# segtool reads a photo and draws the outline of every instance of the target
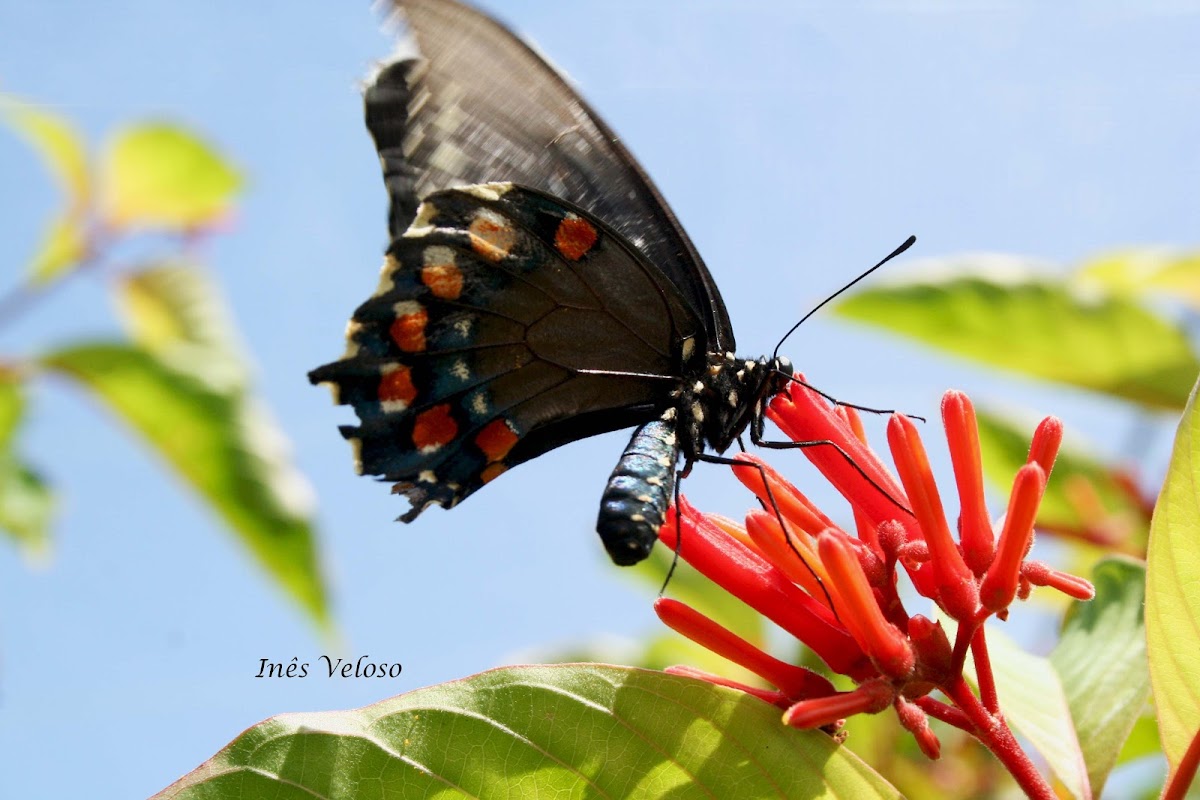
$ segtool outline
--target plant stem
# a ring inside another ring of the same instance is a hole
[[[1056,794],[1018,744],[1001,716],[989,714],[967,685],[960,677],[955,683],[942,689],[973,723],[974,727],[973,735],[991,751],[1010,773],[1024,792],[1035,800],[1055,800]]]
[[[1195,776],[1200,759],[1200,732],[1197,732],[1179,763],[1170,777],[1169,783],[1164,789],[1161,800],[1182,800],[1186,796]]]
[[[971,642],[971,648],[974,659],[979,690],[980,698],[986,710],[991,714],[998,714],[1000,709],[996,687],[988,649],[985,636],[985,626],[980,626]]]

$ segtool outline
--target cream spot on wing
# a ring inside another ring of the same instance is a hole
[[[413,238],[423,236],[431,233],[434,229],[432,222],[433,218],[437,215],[438,211],[434,204],[428,201],[421,203],[413,221],[403,235],[405,238]]]
[[[468,193],[486,201],[497,201],[512,188],[512,182],[492,182],[484,184],[478,184],[461,187],[461,191]]]
[[[472,410],[476,415],[483,416],[490,412],[490,406],[484,392],[479,392],[472,396],[471,405]]]

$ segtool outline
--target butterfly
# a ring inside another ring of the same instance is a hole
[[[652,182],[609,128],[543,59],[492,18],[451,0],[395,0],[420,53],[383,64],[364,91],[366,123],[378,152],[390,201],[388,248],[378,290],[352,314],[344,357],[310,372],[311,382],[332,384],[336,402],[353,406],[360,424],[341,428],[355,449],[359,472],[388,480],[412,505],[400,519],[409,523],[431,504],[451,508],[510,468],[564,444],[603,432],[637,426],[602,495],[597,529],[613,562],[631,565],[647,558],[672,499],[681,458],[684,475],[697,460],[714,460],[748,429],[753,442],[761,441],[764,404],[793,378],[787,358],[739,359],[727,310],[705,263]]]

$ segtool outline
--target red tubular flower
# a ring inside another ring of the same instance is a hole
[[[779,689],[782,694],[793,700],[832,694],[835,690],[829,680],[811,670],[784,662],[771,656],[712,620],[679,601],[661,597],[655,603],[655,610],[661,620],[671,628],[699,644],[758,675]]]
[[[894,414],[888,424],[888,439],[897,468],[930,553],[930,567],[936,577],[938,592],[934,598],[956,620],[967,620],[975,617],[978,609],[978,594],[974,578],[951,536],[937,487],[923,446],[912,421],[900,414]]]
[[[784,723],[803,728],[827,727],[855,713],[876,713],[891,705],[928,757],[936,759],[940,746],[927,724],[926,713],[968,731],[1004,759],[1025,789],[1041,792],[1036,773],[1018,751],[989,690],[976,698],[963,681],[964,660],[973,657],[981,688],[994,686],[981,626],[990,614],[1005,615],[1010,604],[1034,586],[1050,586],[1082,600],[1094,592],[1089,582],[1027,559],[1039,504],[1062,437],[1062,423],[1048,417],[1034,435],[1028,462],[1018,473],[1002,529],[997,540],[984,503],[980,448],[974,410],[964,394],[949,391],[942,402],[943,419],[960,500],[959,543],[953,538],[917,427],[906,417],[895,414],[888,423],[888,438],[899,482],[867,446],[856,414],[846,408],[831,408],[819,395],[796,384],[772,400],[767,415],[793,440],[808,444],[802,451],[849,502],[854,512],[856,537],[836,525],[813,502],[760,459],[742,454],[732,471],[762,503],[746,517],[745,528],[725,519],[705,516],[683,501],[669,512],[659,538],[703,574],[810,647],[834,671],[851,677],[859,688],[839,694],[824,677],[775,658],[677,600],[659,599],[655,608],[665,623],[698,643],[759,675],[777,690],[757,689],[683,667],[672,670],[743,690],[785,709]],[[934,600],[960,623],[952,645],[940,623],[906,612],[896,587],[898,568],[905,569],[919,593]],[[938,688],[950,702],[935,701],[927,695]]]
[[[905,498],[902,488],[874,453],[856,435],[845,419],[837,415],[820,395],[793,384],[789,391],[775,396],[766,414],[788,437],[797,442],[830,441],[833,445],[806,447],[804,453],[840,493],[875,526],[886,520],[901,519],[910,538],[919,538],[920,532],[910,516],[903,515],[898,503],[903,505]]]
[[[879,671],[890,678],[904,680],[910,675],[914,665],[913,651],[905,635],[887,621],[869,585],[858,558],[848,543],[836,531],[830,530],[821,534],[818,540],[819,553],[831,579],[827,587],[839,617],[851,630],[860,646],[866,651]]]
[[[1034,521],[1045,487],[1045,475],[1038,463],[1028,463],[1018,471],[997,549],[996,557],[983,577],[979,592],[980,599],[987,609],[994,612],[999,612],[1007,608],[1016,595],[1022,562],[1032,543]]]
[[[665,668],[664,672],[705,681],[717,685],[739,690],[785,710],[795,702],[782,692],[775,690],[768,690],[752,686],[697,669],[685,666],[674,666]]]
[[[837,724],[846,717],[861,713],[878,713],[888,707],[895,698],[895,692],[892,686],[883,681],[869,681],[852,691],[839,693],[826,697],[798,702],[786,711],[783,718],[784,724],[803,729],[811,729]]]
[[[1054,417],[1050,417],[1043,420],[1036,429],[1031,441],[1031,445],[1027,463],[1035,463],[1039,465],[1047,479],[1050,474],[1063,436],[1063,427],[1061,421]]]
[[[982,575],[991,562],[994,551],[994,538],[991,521],[986,510],[977,423],[973,406],[965,394],[957,391],[948,391],[943,398],[942,413],[960,501],[960,535],[964,559],[976,576]]]
[[[836,621],[826,607],[791,582],[784,573],[758,554],[726,534],[683,500],[678,516],[672,508],[660,533],[660,539],[674,550],[678,540],[674,522],[679,516],[683,537],[679,545],[680,556],[707,577],[805,643],[834,670],[851,676],[864,674],[869,667],[866,657],[850,635]]]

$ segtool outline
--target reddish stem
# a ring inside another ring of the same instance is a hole
[[[942,689],[972,723],[974,730],[970,732],[994,754],[1014,778],[1021,789],[1033,800],[1056,800],[1055,793],[1019,745],[1001,716],[989,714],[962,678]]]
[[[1192,740],[1183,757],[1170,777],[1167,785],[1164,790],[1160,800],[1183,800],[1194,779],[1200,759],[1200,732],[1199,730]]]
[[[985,636],[985,626],[980,625],[971,641],[971,650],[975,665],[980,697],[985,709],[992,714],[998,714],[1000,710],[997,691]]]
[[[987,613],[982,611],[975,618],[963,621],[959,624],[956,634],[949,674],[957,676],[961,675],[966,658],[966,654],[977,631],[982,628],[982,624],[987,617]]]
[[[953,707],[926,695],[912,701],[930,716],[952,726],[974,735],[975,731],[973,724],[962,712]]]

